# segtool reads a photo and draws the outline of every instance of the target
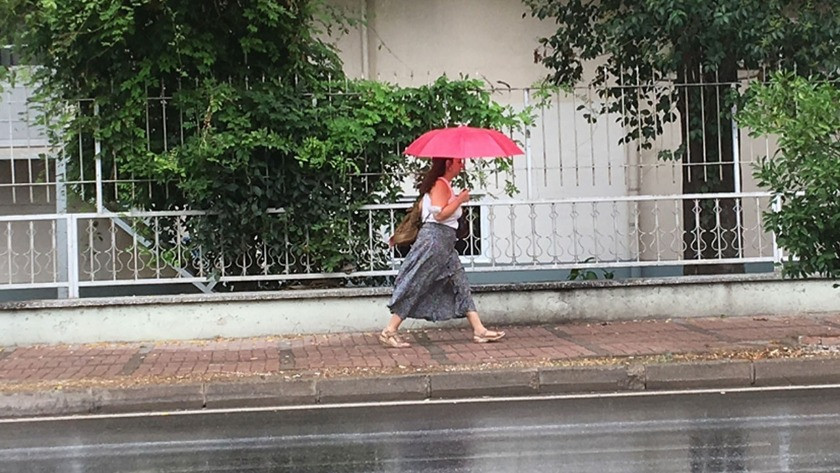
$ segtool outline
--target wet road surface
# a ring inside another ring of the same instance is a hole
[[[730,472],[840,472],[840,388],[827,389],[578,398],[331,408],[73,419],[0,424],[0,472],[193,472],[202,471],[334,473],[351,472],[630,472],[695,473]]]

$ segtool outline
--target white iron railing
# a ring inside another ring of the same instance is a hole
[[[556,95],[534,111],[535,123],[525,132],[512,135],[524,146],[526,156],[515,159],[511,179],[522,192],[512,197],[499,198],[504,183],[492,181],[487,195],[470,204],[471,235],[457,245],[469,272],[544,271],[590,268],[636,270],[640,268],[781,262],[782,254],[773,235],[764,231],[763,212],[772,208],[770,193],[760,192],[751,178],[751,166],[759,157],[773,153],[772,140],[749,138],[732,123],[719,123],[717,136],[734,143],[736,192],[715,194],[681,194],[684,167],[699,166],[706,172],[719,172],[721,164],[660,159],[659,153],[679,147],[681,120],[666,124],[650,150],[636,141],[617,143],[626,132],[616,121],[620,114],[611,114],[591,123],[584,115],[599,104],[594,89],[584,88]],[[210,292],[218,282],[225,284],[394,276],[401,261],[401,250],[387,247],[387,238],[410,204],[402,203],[365,206],[355,214],[364,221],[363,245],[347,252],[348,265],[323,272],[307,252],[308,242],[284,238],[281,247],[251,241],[249,251],[230,253],[214,250],[209,257],[190,232],[195,220],[209,217],[204,211],[120,211],[107,203],[120,201],[120,193],[152,189],[151,182],[102,165],[99,141],[81,143],[71,156],[60,157],[48,144],[43,130],[29,123],[33,113],[27,102],[28,90],[22,88],[6,90],[0,98],[0,290],[57,288],[60,296],[78,297],[81,288],[139,285],[189,284]],[[493,90],[494,99],[519,111],[535,102],[535,91],[528,89]],[[168,117],[168,94],[148,98],[149,109],[160,107],[160,116]],[[707,219],[701,230],[687,231],[686,218],[698,220]],[[69,162],[81,163],[81,172],[70,180],[66,170]],[[642,101],[641,87],[621,86],[621,94],[637,94]],[[720,148],[720,143],[703,143],[703,149]],[[372,177],[363,170],[355,179]],[[723,215],[736,215],[734,223]]]
[[[764,263],[778,262],[780,253],[772,236],[762,230],[762,211],[770,205],[770,194],[769,193],[711,194],[562,199],[543,201],[482,202],[469,205],[468,212],[474,224],[468,237],[458,244],[467,271],[475,272],[559,270],[577,268],[635,268],[655,266]],[[0,216],[0,288],[16,289],[67,287],[72,298],[82,287],[184,283],[195,284],[366,277],[395,275],[401,261],[399,250],[387,247],[387,237],[409,204],[367,206],[361,210],[371,224],[367,228],[367,251],[349,257],[355,266],[331,273],[315,271],[306,258],[307,241],[285,241],[285,248],[272,249],[254,241],[246,252],[240,248],[234,255],[221,252],[209,258],[188,232],[192,219],[207,218],[206,212],[138,212],[115,214],[90,213]],[[702,202],[709,202],[719,218],[730,204],[743,218],[730,227],[719,222],[714,228],[692,233],[683,231],[684,205],[699,218]],[[700,259],[700,254],[709,243],[717,257]],[[384,215],[388,217],[385,225],[375,223]]]

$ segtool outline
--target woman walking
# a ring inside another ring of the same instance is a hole
[[[450,183],[464,168],[463,159],[434,158],[430,170],[426,173],[419,186],[422,202],[421,228],[414,243],[399,271],[392,297],[388,305],[392,314],[388,324],[379,336],[380,342],[388,348],[406,348],[411,346],[397,335],[397,330],[405,318],[416,318],[437,321],[466,317],[473,330],[473,342],[484,343],[500,340],[506,333],[486,329],[480,319],[472,298],[466,274],[454,247],[459,218],[463,212],[461,205],[469,200],[469,190],[464,190],[455,196]]]

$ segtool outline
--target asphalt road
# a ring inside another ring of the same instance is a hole
[[[117,417],[103,417],[0,423],[0,472],[188,472],[203,471],[335,473],[346,472],[648,472],[840,472],[840,388],[828,389],[604,397],[328,408]]]

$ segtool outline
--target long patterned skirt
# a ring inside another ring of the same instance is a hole
[[[455,229],[436,223],[424,223],[421,228],[417,238],[400,269],[396,278],[395,289],[388,305],[392,313],[404,318],[417,318],[432,321],[440,321],[466,317],[467,312],[476,310],[471,294],[469,285],[465,272],[454,247],[456,239]]]

